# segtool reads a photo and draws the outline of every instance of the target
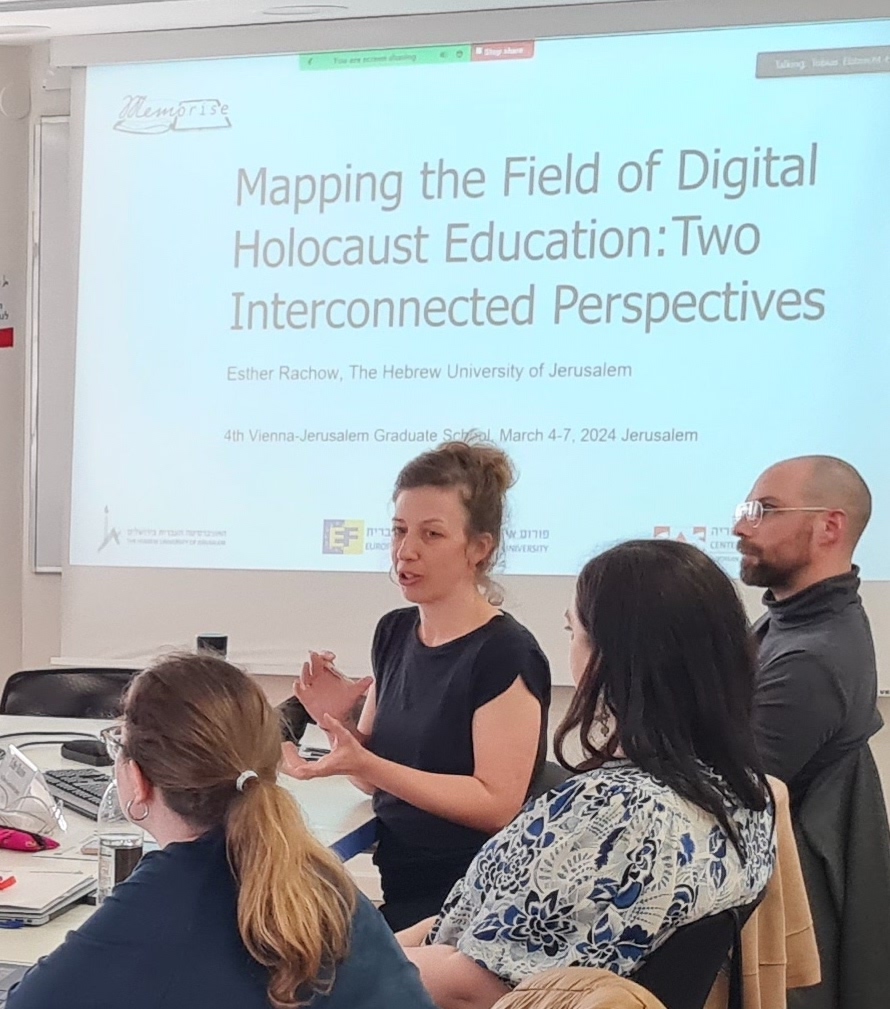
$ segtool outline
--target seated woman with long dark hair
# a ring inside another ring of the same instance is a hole
[[[380,914],[358,892],[340,861],[308,832],[293,798],[276,782],[281,753],[279,720],[256,682],[224,660],[204,654],[167,658],[139,674],[126,691],[123,722],[110,738],[120,796],[129,818],[139,821],[163,849],[145,856],[130,878],[119,885],[94,915],[47,958],[36,965],[9,995],[8,1009],[263,1009],[433,1009],[415,969],[408,963]]]
[[[577,690],[555,740],[557,757],[577,775],[531,804],[484,846],[437,916],[398,936],[440,1008],[486,1009],[518,982],[545,968],[572,966],[602,967],[630,976],[644,958],[681,925],[755,900],[767,885],[774,863],[772,800],[756,752],[751,724],[755,669],[746,616],[730,579],[702,552],[686,544],[656,540],[624,543],[592,559],[581,572],[568,618],[571,669]],[[583,757],[575,763],[566,756],[567,737],[579,729]]]

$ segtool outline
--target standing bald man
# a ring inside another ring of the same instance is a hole
[[[853,553],[871,515],[871,495],[861,475],[849,464],[831,456],[806,456],[779,462],[760,475],[746,501],[737,508],[734,533],[739,539],[742,582],[767,588],[763,600],[768,610],[755,626],[761,664],[753,716],[765,769],[788,784],[793,805],[798,804],[818,772],[861,747],[883,724],[876,707],[877,683],[875,654],[869,623],[859,595],[859,570],[852,562]]]

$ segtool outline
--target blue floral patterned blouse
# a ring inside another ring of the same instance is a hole
[[[427,942],[451,944],[511,985],[547,968],[573,966],[605,967],[621,975],[630,975],[644,957],[683,924],[756,899],[767,883],[774,865],[773,810],[755,812],[736,807],[732,813],[747,855],[744,866],[730,840],[714,818],[627,761],[615,761],[575,777],[525,807],[518,817],[485,845],[450,894]]]

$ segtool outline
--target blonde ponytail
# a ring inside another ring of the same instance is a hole
[[[309,833],[293,797],[275,783],[281,756],[280,721],[257,684],[242,671],[219,658],[206,654],[168,656],[133,679],[125,698],[126,753],[163,794],[168,807],[201,832],[220,827],[225,830],[228,859],[238,886],[238,928],[247,951],[270,972],[268,995],[274,1009],[294,1009],[332,986],[336,967],[348,952],[352,917],[357,903],[357,890],[339,860]]]
[[[270,970],[269,998],[276,1009],[293,1009],[316,993],[330,991],[336,963],[344,958],[349,947],[351,919],[357,903],[354,885],[338,859],[310,835],[291,795],[272,781],[256,780],[245,783],[243,795],[231,803],[226,825],[227,847],[230,863],[239,883],[238,922],[241,938],[252,957]]]

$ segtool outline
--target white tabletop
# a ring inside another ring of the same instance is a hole
[[[347,779],[338,777],[302,782],[282,775],[280,782],[296,800],[310,829],[326,846],[343,845],[347,850],[346,858],[352,853],[350,842],[352,838],[359,838],[373,820],[370,798],[359,791]],[[79,850],[84,841],[95,833],[95,822],[66,808],[65,813],[68,829],[64,836],[58,835],[59,849],[41,853],[19,853],[0,848],[0,871],[5,873],[22,868],[71,868],[96,873],[96,856],[83,856]],[[84,905],[76,905],[45,926],[0,930],[0,960],[29,963],[55,949],[70,929],[75,928],[89,917],[94,908]],[[66,732],[96,733],[109,722],[84,719],[46,718],[0,715],[0,743],[17,745],[38,740],[38,736],[21,735],[14,738],[2,738],[8,733],[59,732],[61,740]],[[41,769],[84,766],[61,757],[59,741],[24,748],[22,752]],[[314,726],[310,726],[304,740],[310,745],[327,745],[322,733]]]

